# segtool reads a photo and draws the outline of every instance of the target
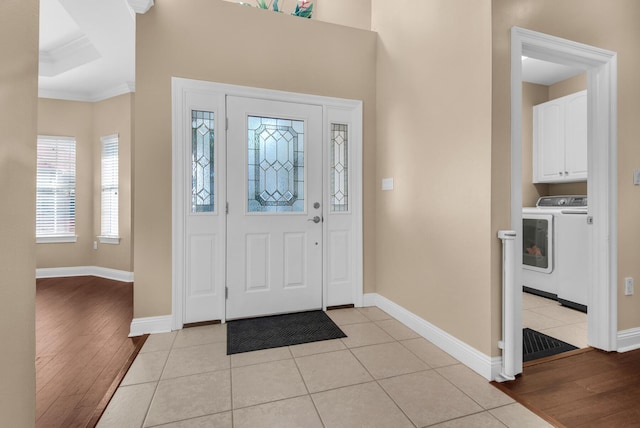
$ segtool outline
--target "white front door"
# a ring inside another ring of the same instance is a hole
[[[229,96],[227,100],[228,129],[227,134],[227,279],[228,295],[226,309],[226,319],[233,319],[322,308],[322,218],[323,214],[322,185],[322,125],[323,111],[321,106]]]

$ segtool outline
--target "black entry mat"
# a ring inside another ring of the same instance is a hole
[[[347,337],[340,328],[329,318],[324,311],[313,311],[231,321],[227,322],[227,355],[305,343]]]
[[[557,339],[528,328],[523,328],[523,362],[529,361],[558,354],[569,351],[578,349],[577,347]]]

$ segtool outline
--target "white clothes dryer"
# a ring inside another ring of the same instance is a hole
[[[562,196],[541,197],[534,208],[523,208],[523,253],[522,270],[523,290],[558,300],[561,304],[587,312],[588,276],[587,197],[582,195]]]

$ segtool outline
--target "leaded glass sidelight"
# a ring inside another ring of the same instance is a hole
[[[248,212],[304,212],[304,121],[265,117],[248,116]]]
[[[348,211],[349,207],[348,202],[348,125],[331,123],[331,157],[330,161],[331,197],[331,211]]]
[[[192,202],[192,206],[191,210],[193,213],[208,212],[213,212],[215,207],[214,202],[214,181],[215,177],[214,158],[214,112],[192,110],[192,192],[191,196]]]

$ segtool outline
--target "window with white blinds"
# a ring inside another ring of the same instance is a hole
[[[39,136],[37,143],[37,183],[36,206],[36,241],[41,243],[48,242],[75,242],[76,238],[75,231],[76,154],[76,142],[74,138],[68,137]]]
[[[101,234],[99,238],[102,243],[110,243],[115,244],[119,243],[119,232],[118,209],[119,205],[118,160],[119,146],[118,134],[101,137],[102,146],[101,167]]]

